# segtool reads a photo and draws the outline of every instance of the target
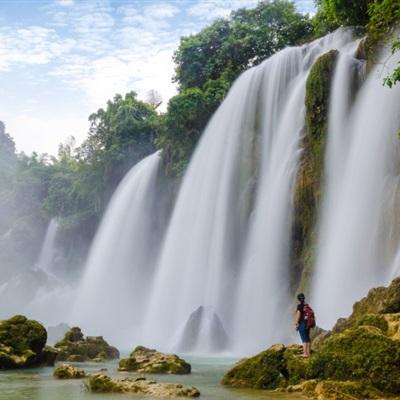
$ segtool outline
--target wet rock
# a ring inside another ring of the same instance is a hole
[[[191,366],[184,360],[173,354],[166,354],[138,345],[128,358],[119,360],[119,371],[133,371],[142,373],[167,374],[189,374],[191,371]]]
[[[59,379],[81,379],[86,377],[86,375],[85,371],[79,368],[66,364],[62,364],[57,366],[53,373],[53,376]]]
[[[227,372],[223,378],[222,384],[233,387],[240,388],[273,389],[286,385],[286,377],[288,376],[287,367],[284,360],[285,346],[281,344],[277,344],[262,352],[255,356],[248,359],[244,359],[240,361]]]
[[[104,340],[102,336],[90,336],[85,338],[84,335],[79,327],[72,327],[65,335],[63,339],[54,345],[59,352],[57,359],[59,361],[82,362],[87,361],[102,361],[115,359],[119,358],[119,352],[115,347],[111,346]]]
[[[145,378],[126,378],[121,380],[113,379],[105,375],[94,375],[89,378],[89,389],[95,393],[133,393],[143,395],[147,395],[155,397],[196,397],[200,396],[200,392],[196,388],[174,383],[158,383],[153,380],[149,380]]]
[[[203,351],[205,346],[210,352],[222,351],[227,349],[230,341],[222,322],[222,321],[215,311],[209,307],[200,306],[190,315],[182,332],[181,337],[176,346],[177,349],[184,352],[188,352],[193,351],[200,347]]]
[[[39,322],[33,320],[29,320],[24,316],[18,315],[6,320],[0,322],[0,369],[34,367],[44,365],[54,365],[54,350],[45,346],[47,338],[47,333],[45,329]]]

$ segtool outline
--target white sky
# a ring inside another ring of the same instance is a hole
[[[175,92],[175,87],[171,80],[174,69],[172,58],[173,51],[178,47],[180,37],[199,31],[215,19],[229,14],[232,9],[255,6],[258,0],[167,0],[163,1],[147,0],[0,0],[0,119],[6,123],[7,131],[14,137],[18,149],[29,153],[34,152],[56,154],[59,143],[72,134],[80,142],[86,137],[88,129],[88,116],[102,106],[117,93],[123,94],[134,89],[143,99],[148,90],[154,89],[161,93],[165,104]],[[313,0],[296,0],[300,12],[313,12]]]

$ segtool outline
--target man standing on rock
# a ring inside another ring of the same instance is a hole
[[[303,358],[310,358],[311,348],[310,329],[315,327],[315,317],[314,312],[310,306],[305,303],[305,296],[302,292],[296,296],[299,302],[297,306],[296,315],[296,329],[299,333],[303,344]]]

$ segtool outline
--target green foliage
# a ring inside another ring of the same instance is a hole
[[[174,56],[176,67],[175,81],[179,84],[179,94],[170,100],[167,113],[158,123],[156,144],[162,148],[167,174],[174,175],[181,175],[185,169],[189,159],[208,121],[224,98],[230,86],[242,71],[261,62],[284,47],[305,42],[311,36],[313,29],[309,17],[297,12],[294,2],[286,0],[274,0],[272,1],[262,1],[253,9],[242,9],[232,12],[228,18],[220,19],[197,34],[182,38],[180,45]]]
[[[368,5],[375,0],[317,0],[316,4],[318,7],[319,18],[323,18],[329,26],[364,26],[367,24],[369,19],[368,14]]]
[[[158,135],[156,141],[157,145],[163,149],[163,158],[165,162],[167,175],[181,175],[184,171],[192,153],[209,119],[222,101],[228,91],[229,83],[222,79],[208,81],[202,90],[198,87],[186,89],[169,101],[167,113],[160,118],[158,128]]]

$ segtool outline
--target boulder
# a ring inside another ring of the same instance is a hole
[[[53,345],[62,339],[65,335],[65,333],[71,329],[68,325],[64,323],[60,323],[60,324],[53,326],[51,326],[47,327],[47,332],[48,336],[47,341],[48,344]]]
[[[90,336],[85,338],[84,335],[79,327],[74,327],[65,333],[64,339],[56,343],[55,346],[59,353],[56,360],[61,361],[79,362],[90,361],[102,361],[115,359],[119,358],[119,352],[115,347],[111,346],[104,340],[102,336]]]
[[[283,344],[277,344],[251,358],[241,360],[226,373],[223,378],[222,384],[233,387],[240,388],[273,389],[275,389],[281,386],[286,386],[288,376],[287,365],[285,364],[284,355],[286,348]]]
[[[57,366],[52,375],[58,379],[79,379],[84,378],[86,377],[86,373],[82,369],[66,364],[62,364]]]
[[[167,374],[189,374],[191,371],[191,365],[176,355],[172,354],[166,354],[138,345],[128,358],[119,360],[119,371],[133,371],[142,373]]]
[[[0,369],[34,367],[44,365],[54,365],[54,358],[55,350],[45,346],[47,338],[47,333],[45,329],[39,322],[33,320],[29,320],[24,316],[18,315],[6,320],[0,322]]]
[[[174,383],[157,383],[156,381],[147,379],[142,377],[134,378],[126,378],[122,380],[113,379],[105,375],[93,375],[89,379],[89,389],[95,393],[133,393],[143,395],[148,395],[154,397],[200,397],[200,392],[196,388]]]
[[[194,351],[198,349],[212,352],[225,351],[229,346],[230,340],[221,319],[215,311],[210,307],[199,306],[195,311],[193,311],[190,315],[184,327],[179,340],[175,347],[180,351],[185,352]]]

